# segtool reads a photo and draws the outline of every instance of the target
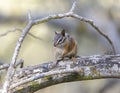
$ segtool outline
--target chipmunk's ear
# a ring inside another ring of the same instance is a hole
[[[58,34],[57,30],[56,32],[55,30],[55,34]]]
[[[61,32],[62,35],[65,36],[65,30],[64,28]]]

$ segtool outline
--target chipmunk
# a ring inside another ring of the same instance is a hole
[[[72,38],[70,34],[69,36],[68,32],[67,34],[64,29],[60,32],[55,32],[54,41],[55,52],[55,56],[56,64],[58,64],[58,62],[62,60],[66,57],[71,58],[69,59],[74,58],[75,58],[77,53],[77,44],[74,38],[73,37]]]

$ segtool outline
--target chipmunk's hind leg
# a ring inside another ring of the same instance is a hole
[[[69,59],[75,63],[76,61],[76,56],[75,55],[71,55],[70,57],[69,55]]]
[[[60,61],[64,61],[64,57],[62,57],[56,60],[56,66]]]

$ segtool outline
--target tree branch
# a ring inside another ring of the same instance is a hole
[[[19,39],[15,48],[14,53],[12,59],[12,60],[8,69],[7,76],[6,77],[6,81],[5,81],[2,93],[9,93],[9,91],[8,90],[10,85],[12,81],[12,79],[14,75],[16,69],[15,68],[16,61],[21,47],[21,45],[24,39],[27,34],[27,33],[30,29],[32,27],[32,23],[30,20],[29,22],[25,28],[26,29],[23,29],[22,33]]]
[[[13,81],[11,86],[10,87],[13,91],[13,93],[24,93],[25,90],[28,93],[32,93],[39,90],[40,89],[45,88],[49,86],[58,84],[66,82],[78,81],[87,80],[99,79],[112,78],[120,78],[120,62],[119,64],[120,59],[120,55],[106,55],[102,56],[98,55],[94,55],[94,56],[81,57],[76,59],[76,62],[74,62],[70,60],[66,60],[59,62],[59,63],[55,68],[54,66],[54,62],[50,62],[34,66],[31,66],[27,67],[17,70],[14,77],[14,81]],[[23,86],[25,87],[22,87]]]
[[[111,52],[114,54],[116,54],[115,48],[113,44],[113,43],[109,37],[100,30],[98,26],[96,26],[94,22],[92,20],[84,18],[76,14],[71,14],[71,17],[78,19],[81,21],[88,23],[101,35],[108,41],[111,46],[113,51]]]
[[[73,13],[73,12],[75,9],[76,5],[76,1],[75,1],[72,6],[72,7],[69,12]]]
[[[16,32],[17,31],[22,32],[22,29],[16,28],[15,29],[8,31],[7,31],[4,33],[0,34],[0,37],[6,36],[8,34],[12,32]],[[41,41],[42,39],[41,38],[36,36],[29,32],[28,31],[28,35],[30,35],[32,37]]]
[[[78,15],[74,13],[73,12],[75,8],[75,2],[69,12],[61,14],[51,15],[41,19],[37,19],[35,20],[31,18],[31,14],[29,12],[28,15],[28,20],[29,18],[28,23],[26,26],[22,31],[21,35],[16,45],[13,55],[10,65],[8,69],[7,75],[6,77],[6,81],[5,81],[2,93],[8,93],[10,92],[9,89],[15,73],[16,69],[15,67],[16,61],[18,57],[19,52],[22,44],[27,34],[32,27],[33,26],[39,23],[39,24],[42,23],[47,22],[53,19],[58,19],[66,17],[72,17],[80,20],[81,21],[89,23],[92,27],[96,29],[96,32],[97,30],[100,34],[101,35],[106,38],[111,45],[113,49],[114,54],[115,52],[114,45],[110,42],[113,42],[108,38],[110,37],[108,37],[104,34],[103,33],[103,32],[99,30],[99,28],[92,22],[94,21],[89,20]]]
[[[22,68],[24,63],[23,64],[24,60],[22,59],[21,59],[17,61],[15,66],[16,68],[19,64],[21,69]],[[7,69],[9,68],[10,64],[2,64],[4,65],[0,65],[0,70]]]

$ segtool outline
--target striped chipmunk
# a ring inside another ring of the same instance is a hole
[[[55,51],[55,60],[57,65],[59,61],[64,60],[65,56],[66,57],[70,59],[72,59],[76,57],[77,51],[77,44],[74,38],[73,37],[72,38],[70,34],[69,36],[68,32],[67,34],[64,29],[60,32],[55,32],[54,40],[53,40]]]

